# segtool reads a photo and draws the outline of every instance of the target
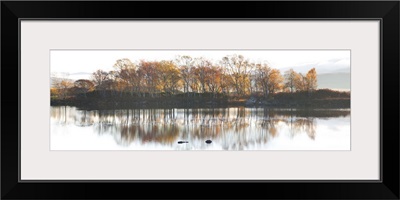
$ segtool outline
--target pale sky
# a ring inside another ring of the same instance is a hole
[[[315,67],[318,74],[342,72],[350,73],[350,50],[200,50],[110,50],[52,50],[50,53],[50,69],[52,74],[57,74],[68,73],[70,79],[79,79],[81,78],[90,79],[90,74],[99,69],[106,71],[113,70],[113,66],[118,59],[126,58],[130,59],[134,63],[140,60],[154,61],[167,60],[175,60],[177,55],[188,55],[194,58],[199,57],[203,57],[216,62],[220,60],[225,56],[235,54],[239,54],[253,62],[258,63],[266,63],[273,68],[280,69],[282,73],[291,68],[300,73],[305,73],[310,69]]]

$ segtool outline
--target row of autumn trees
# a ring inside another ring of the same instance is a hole
[[[93,72],[91,80],[83,79],[71,82],[66,79],[58,79],[54,82],[52,90],[53,95],[63,99],[73,93],[86,95],[88,92],[97,91],[103,94],[118,95],[129,94],[144,97],[149,96],[153,97],[162,93],[171,95],[184,92],[188,96],[200,93],[210,93],[214,96],[221,94],[243,96],[255,93],[261,93],[266,97],[271,94],[281,91],[289,92],[304,91],[313,92],[317,87],[317,74],[315,68],[310,69],[305,75],[298,73],[291,69],[281,74],[280,70],[272,68],[266,64],[252,63],[241,55],[229,55],[214,63],[205,58],[193,58],[189,56],[178,56],[176,60],[150,61],[141,60],[135,64],[126,58],[117,60],[112,71],[108,71],[98,70]]]

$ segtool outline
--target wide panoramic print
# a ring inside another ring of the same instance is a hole
[[[350,150],[350,59],[350,50],[51,50],[50,57],[49,97],[50,101],[50,150],[239,150]]]

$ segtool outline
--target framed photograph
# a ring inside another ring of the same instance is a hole
[[[18,112],[13,108],[3,118],[1,165],[1,198],[6,199],[161,198],[195,198],[354,199],[366,198],[383,199],[399,199],[399,9],[399,1],[359,1],[351,2],[316,1],[280,2],[268,1],[246,2],[142,2],[132,1],[110,2],[103,1],[79,2],[24,2],[2,1],[1,6],[2,14],[2,37],[3,111],[11,109],[11,104],[18,106]],[[145,192],[146,188],[178,190],[169,193]],[[7,83],[16,81],[9,75],[18,73],[18,89]],[[18,117],[17,129],[9,124]]]

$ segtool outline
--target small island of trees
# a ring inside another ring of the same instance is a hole
[[[179,56],[174,60],[151,61],[141,60],[134,62],[126,58],[117,60],[111,71],[104,71],[100,69],[92,73],[91,79],[81,79],[74,81],[67,78],[53,76],[50,92],[51,98],[51,105],[67,105],[90,109],[141,108],[189,108],[212,107],[247,106],[256,107],[275,107],[296,108],[300,107],[343,108],[350,108],[350,92],[343,92],[326,89],[317,89],[317,73],[315,68],[311,68],[306,74],[299,73],[291,69],[281,74],[280,70],[272,68],[267,64],[254,63],[240,55],[233,54],[225,56],[221,60],[214,62],[205,58],[193,58],[189,56]]]

